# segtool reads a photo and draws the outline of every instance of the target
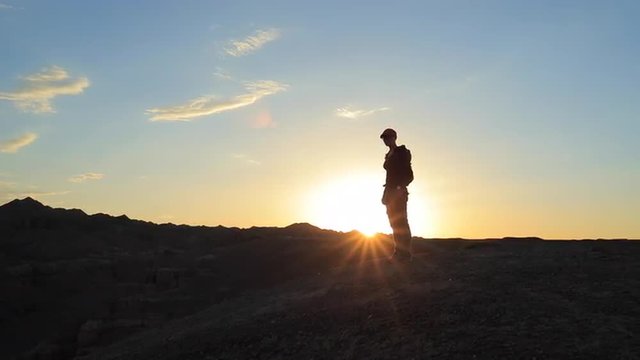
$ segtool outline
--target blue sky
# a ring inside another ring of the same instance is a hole
[[[386,150],[377,137],[385,127],[394,127],[413,154],[417,181],[411,185],[410,218],[418,235],[479,237],[533,234],[548,237],[640,237],[640,223],[636,220],[640,207],[640,147],[636,138],[640,131],[639,3],[632,1],[458,1],[340,2],[164,1],[114,2],[0,0],[0,196],[7,200],[29,194],[52,205],[119,214],[150,220],[212,225],[285,225],[299,220],[348,231],[349,221],[337,221],[333,206],[348,210],[340,219],[375,208],[371,222],[352,226],[388,231],[377,192],[385,176],[380,164]],[[353,189],[344,195],[329,184]]]

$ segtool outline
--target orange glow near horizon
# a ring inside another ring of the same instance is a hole
[[[342,231],[356,230],[369,237],[377,233],[390,233],[391,231],[384,206],[380,201],[383,189],[378,175],[361,174],[335,179],[314,188],[306,201],[306,213],[310,222],[322,228],[327,228]],[[419,236],[431,236],[434,232],[433,212],[425,206],[425,199],[418,190],[414,191],[411,184],[409,189],[410,195],[408,206],[409,221],[414,235]]]

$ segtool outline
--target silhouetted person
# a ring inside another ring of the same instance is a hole
[[[411,152],[403,145],[399,146],[396,144],[397,134],[395,130],[389,128],[384,130],[380,137],[389,148],[389,152],[385,155],[384,168],[386,171],[386,180],[383,193],[382,202],[386,207],[389,220],[393,233],[395,248],[391,259],[401,261],[407,261],[411,260],[411,233],[407,216],[407,210],[408,192],[407,187],[413,180],[413,172],[411,166]]]

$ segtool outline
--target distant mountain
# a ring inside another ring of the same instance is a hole
[[[0,211],[36,211],[40,209],[47,207],[31,197],[27,197],[23,199],[16,199],[9,202],[1,206],[0,207]]]
[[[11,218],[34,216],[46,214],[51,214],[52,208],[44,205],[31,197],[27,197],[23,199],[16,199],[0,206],[0,218],[6,219]]]
[[[30,197],[22,199],[16,199],[0,206],[0,226],[21,229],[51,229],[60,227],[89,226],[94,228],[102,226],[106,227],[116,224],[123,226],[132,225],[156,225],[166,227],[174,227],[178,226],[195,229],[212,228],[205,226],[194,227],[185,225],[163,224],[159,225],[151,222],[131,219],[125,215],[115,216],[101,213],[90,215],[79,209],[52,208]],[[295,223],[285,227],[253,227],[246,230],[255,230],[274,233],[281,235],[300,236],[331,234],[337,233],[334,231],[321,229],[308,223]],[[227,228],[223,226],[213,227],[219,230],[225,229],[240,230],[239,228]]]
[[[62,224],[68,224],[72,223],[77,224],[88,218],[88,215],[81,210],[77,209],[57,209],[44,205],[30,197],[21,200],[17,199],[0,206],[0,226],[3,226],[18,229],[53,228]]]

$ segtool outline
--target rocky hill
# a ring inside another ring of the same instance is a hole
[[[250,229],[161,225],[102,214],[88,215],[80,210],[53,209],[29,198],[0,205],[0,333],[2,358],[31,359],[206,359],[281,358],[302,359],[398,358],[487,359],[504,358],[541,359],[590,358],[631,359],[640,357],[640,243],[631,241],[543,241],[535,237],[486,240],[439,240],[414,238],[415,259],[409,266],[389,263],[384,259],[392,246],[387,235],[367,238],[356,232],[345,233],[319,229],[309,224],[296,224],[283,228],[255,227]]]

